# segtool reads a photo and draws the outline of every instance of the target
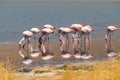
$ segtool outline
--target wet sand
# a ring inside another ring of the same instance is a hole
[[[48,64],[52,63],[52,64],[56,63],[54,64],[59,63],[64,63],[65,61],[69,62],[73,62],[77,60],[76,59],[72,57],[73,58],[67,59],[63,59],[60,55],[59,45],[59,41],[57,40],[53,40],[49,43],[53,45],[50,45],[51,50],[57,53],[57,55],[54,59],[47,61],[43,61],[40,56],[36,58],[34,58],[35,62],[34,63],[33,62],[34,66],[38,64],[47,64],[50,63]],[[90,53],[94,55],[94,59],[102,59],[106,57],[105,42],[103,38],[93,38],[92,41],[89,52]],[[18,44],[16,43],[12,44],[4,45],[0,45],[0,61],[4,61],[7,57],[15,57],[16,59],[21,61],[21,58],[19,54],[18,53]],[[120,43],[120,38],[118,38],[114,40],[114,44],[113,49],[114,47],[114,51],[119,52],[120,52],[120,45],[119,41]],[[73,54],[73,51],[71,47],[69,48],[69,49],[72,54]],[[17,42],[16,40],[15,42]],[[71,44],[69,45],[71,46]],[[14,58],[13,60],[15,60]]]

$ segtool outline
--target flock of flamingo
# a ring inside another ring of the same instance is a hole
[[[74,58],[79,59],[89,59],[93,58],[93,55],[89,53],[90,43],[91,45],[91,40],[90,33],[95,30],[89,25],[77,24],[73,24],[69,27],[60,27],[55,33],[56,28],[55,26],[48,24],[47,24],[42,27],[44,28],[40,30],[39,28],[33,28],[28,31],[25,31],[22,33],[23,37],[19,42],[19,53],[22,58],[22,62],[25,64],[29,64],[33,62],[32,56],[33,57],[38,57],[41,53],[41,58],[44,60],[49,60],[53,58],[58,54],[53,52],[52,53],[51,49],[50,40],[49,40],[52,34],[60,35],[59,36],[59,40],[60,44],[59,48],[61,55],[62,58],[69,58],[73,56]],[[120,30],[120,28],[119,28],[115,26],[111,25],[112,26],[108,26],[106,30],[105,42],[106,42],[105,44],[107,52],[107,56],[110,57],[116,56],[117,54],[117,53],[113,51],[111,43],[111,38],[114,31],[119,30]],[[70,44],[70,40],[73,40],[72,41],[72,49],[74,53],[72,55],[69,50]],[[38,41],[36,41],[36,36],[38,33],[42,33],[41,34]],[[31,40],[31,38],[33,35],[33,40]],[[70,38],[71,35],[71,39]],[[25,54],[26,52],[26,56]]]

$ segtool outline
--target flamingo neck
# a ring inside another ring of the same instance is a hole
[[[25,57],[22,53],[20,49],[19,51],[19,55],[23,58],[25,58]]]
[[[19,45],[20,45],[22,44],[22,40],[23,42],[25,38],[24,37],[19,41]]]

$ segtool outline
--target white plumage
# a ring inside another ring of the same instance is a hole
[[[47,24],[42,27],[47,28],[49,28],[53,30],[55,29],[55,27],[49,24]]]
[[[23,36],[27,38],[32,36],[34,34],[30,31],[25,31],[21,34],[23,34]]]
[[[72,32],[72,29],[68,28],[61,27],[60,29],[59,27],[59,32],[65,34]]]
[[[114,31],[120,29],[115,26],[111,26],[113,25],[107,27],[107,29],[111,31]]]
[[[92,32],[93,30],[93,28],[89,25],[87,25],[81,29],[81,31],[87,34],[88,33]]]
[[[47,34],[51,34],[55,31],[49,28],[45,28],[41,30],[42,33]]]
[[[31,33],[32,31],[35,35],[36,34],[40,32],[40,29],[38,28],[31,28]]]
[[[72,24],[70,27],[70,28],[75,30],[80,31],[80,29],[84,27],[82,24]]]

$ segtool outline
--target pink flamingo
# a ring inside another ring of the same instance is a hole
[[[38,57],[39,56],[39,52],[40,51],[36,50],[37,49],[36,46],[36,33],[37,35],[40,31],[40,29],[38,28],[31,28],[31,32],[35,35],[32,36],[34,36],[34,40],[33,49],[31,46],[31,56],[34,57]]]
[[[81,34],[84,35],[84,49],[83,53],[86,54],[88,51],[90,46],[91,40],[90,33],[95,30],[89,25],[87,25],[81,29]],[[83,54],[82,59],[86,59],[87,56],[87,59],[94,57],[91,55],[84,55]],[[87,45],[87,49],[86,46],[86,40],[88,44]]]
[[[30,42],[31,43],[30,37],[32,37],[33,33],[30,31],[25,31],[22,33],[23,37],[19,42],[19,53],[23,60],[22,62],[25,64],[29,64],[33,62],[33,61],[29,55],[29,50],[31,46]],[[26,56],[22,54],[21,50],[22,51],[23,48],[27,53],[27,55]],[[26,38],[27,42],[22,45],[22,43]],[[25,46],[27,46],[27,50],[26,51]]]
[[[113,51],[111,43],[112,36],[114,31],[119,30],[120,30],[120,28],[119,28],[115,26],[111,26],[113,25],[107,27],[106,37],[105,35],[106,44],[105,44],[107,51],[107,56],[109,57],[113,57],[117,55],[117,53]]]
[[[50,49],[49,40],[49,35],[55,32],[53,31],[55,30],[53,30],[49,28],[45,28],[41,30],[42,34],[39,39],[39,48],[42,53],[42,59],[44,60],[48,60],[54,58],[56,54],[55,53],[51,53]],[[46,37],[47,39],[47,45],[45,47]]]
[[[80,56],[81,53],[80,46],[81,48],[80,44],[81,30],[84,26],[83,24],[73,24],[69,27],[72,29],[73,29],[72,39],[73,43],[74,57],[78,59],[81,58],[81,54]]]
[[[50,29],[55,30],[55,26],[49,24],[45,24],[43,27],[45,28],[49,28]]]
[[[61,29],[60,27],[58,33],[61,33],[61,35],[59,39],[61,43],[60,46],[60,50],[62,53],[62,55],[60,55],[64,58],[70,58],[72,55],[68,52],[69,44],[69,38],[68,34],[72,32],[72,29],[68,28],[61,27]],[[64,48],[66,45],[66,50],[64,50]]]

